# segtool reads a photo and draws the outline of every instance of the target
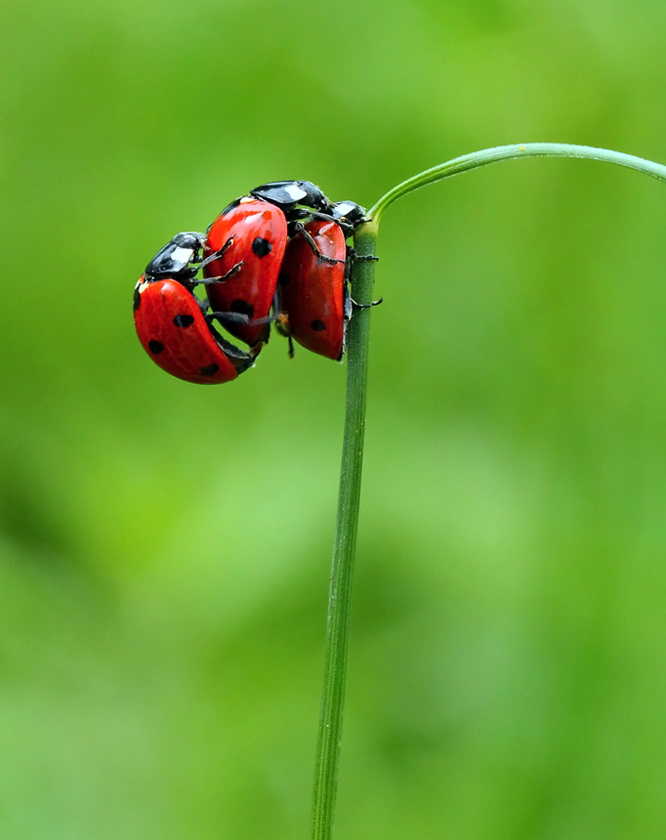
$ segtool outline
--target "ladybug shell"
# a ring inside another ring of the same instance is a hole
[[[177,281],[169,279],[145,283],[143,275],[135,289],[134,304],[134,317],[137,333],[143,347],[156,364],[172,375],[189,382],[203,384],[223,383],[235,379],[239,373],[252,363],[247,353],[242,355],[247,357],[247,364],[238,370],[223,350],[205,319],[195,296]]]
[[[346,324],[345,305],[345,269],[346,249],[345,235],[339,225],[330,221],[314,221],[306,224],[305,229],[311,236],[322,255],[342,261],[334,264],[320,260],[302,234],[296,234],[287,247],[280,278],[282,312],[287,316],[288,330],[294,339],[305,348],[334,360],[340,360],[344,352]]]
[[[281,264],[287,241],[287,221],[281,209],[267,202],[246,196],[225,210],[213,223],[209,229],[204,252],[205,257],[223,248],[229,240],[233,240],[222,256],[204,267],[204,277],[222,276],[242,262],[240,270],[226,281],[206,286],[212,311],[243,313],[250,319],[259,319],[268,317],[272,305]],[[223,322],[227,331],[251,346],[268,340],[270,328],[269,323],[254,326]]]

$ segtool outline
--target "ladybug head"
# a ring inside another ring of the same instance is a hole
[[[174,236],[170,243],[183,248],[188,248],[194,252],[202,247],[204,239],[202,234],[198,232],[181,232]]]
[[[196,232],[182,232],[175,235],[151,260],[145,270],[146,279],[150,280],[163,279],[170,276],[182,281],[194,277],[199,267],[200,256],[204,241],[203,234]]]
[[[365,208],[351,201],[347,200],[337,202],[333,204],[331,214],[334,219],[343,225],[348,225],[355,229],[363,223],[367,221]]]

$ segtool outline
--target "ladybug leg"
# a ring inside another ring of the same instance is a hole
[[[275,292],[273,302],[273,317],[272,319],[275,323],[277,331],[288,340],[288,358],[293,359],[295,355],[294,342],[289,328],[288,315],[282,311],[281,293],[278,285]]]
[[[379,299],[366,304],[362,304],[358,303],[352,299],[351,300],[352,307],[354,311],[359,310],[372,308],[373,307],[379,305],[383,302],[383,296]]]
[[[209,322],[216,319],[222,322],[225,321],[232,323],[239,323],[245,325],[253,324],[246,314],[234,312],[212,312],[205,315],[206,320]]]
[[[349,281],[345,279],[343,298],[344,316],[346,321],[350,320],[354,312],[365,309],[368,309],[381,304],[383,301],[383,297],[375,301],[366,304],[362,304],[355,301],[351,296]]]
[[[224,275],[220,276],[206,278],[194,281],[194,285],[209,285],[214,283],[223,282],[236,274],[240,271],[244,261],[240,261],[227,272]]]
[[[198,269],[202,269],[211,262],[221,258],[228,249],[232,245],[234,241],[234,237],[232,235],[225,243],[222,248],[214,252],[207,257],[198,265]]]
[[[296,232],[302,234],[303,236],[314,253],[320,261],[332,264],[336,264],[346,262],[346,260],[341,260],[329,257],[322,254],[311,235],[300,222],[295,222],[293,227]]]
[[[354,248],[348,246],[347,252],[348,258],[352,263],[359,262],[378,261],[379,257],[374,255],[370,255],[358,256]]]
[[[341,228],[345,234],[345,238],[350,238],[353,234],[359,225],[355,225],[336,217],[336,216],[326,213],[320,212],[313,212],[309,214],[308,220],[311,221],[316,220],[334,222]]]
[[[275,289],[272,306],[274,314],[281,312],[281,306],[282,308],[281,299],[281,293],[279,285]]]
[[[256,326],[274,322],[278,319],[279,316],[267,316],[263,318],[255,319],[250,319],[247,314],[230,311],[228,312],[213,312],[205,316],[208,320],[215,319],[235,323],[240,323],[247,326]]]
[[[278,329],[280,332],[280,327],[288,323],[286,313],[283,312],[282,307],[282,299],[280,287],[278,285],[275,290],[273,298],[272,308],[273,314],[272,321],[275,322]],[[287,331],[283,333],[286,336],[288,332],[288,327]]]
[[[337,218],[332,215],[320,212],[314,212],[310,214],[310,220],[333,221],[343,230],[346,239],[350,238],[353,234],[356,228],[356,226]]]
[[[279,316],[275,315],[272,315],[257,319],[252,319],[247,322],[249,326],[253,326],[262,325],[269,323],[273,323],[278,320]]]
[[[348,321],[352,316],[353,312],[363,309],[367,309],[380,304],[383,302],[383,297],[377,300],[367,304],[362,304],[358,303],[352,299],[349,287],[349,282],[353,265],[357,261],[375,261],[379,258],[371,255],[365,256],[357,256],[354,248],[347,247],[347,259],[344,296],[345,317]]]
[[[286,313],[281,313],[275,318],[277,331],[288,340],[288,354],[289,358],[294,358],[295,353],[293,339],[289,327],[288,317]]]

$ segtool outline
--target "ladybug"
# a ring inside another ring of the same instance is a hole
[[[365,209],[351,201],[332,203],[316,185],[308,181],[279,181],[257,187],[225,208],[209,228],[204,247],[203,271],[214,316],[224,319],[226,313],[240,313],[253,323],[230,323],[225,325],[229,332],[253,348],[268,342],[271,305],[277,311],[275,295],[282,262],[289,239],[301,235],[312,250],[313,256],[325,264],[345,266],[346,257],[345,239],[365,220]],[[336,244],[336,257],[331,257],[320,249],[302,222],[313,219],[335,221],[342,239],[342,247]],[[235,270],[236,276],[229,275]]]
[[[274,298],[278,277],[288,238],[286,217],[280,208],[268,202],[246,196],[238,200],[224,210],[209,228],[205,246],[206,258],[204,272],[211,307],[215,316],[223,318],[228,313],[238,313],[250,321],[261,321],[261,323],[229,323],[224,325],[230,333],[252,347],[259,347],[268,341],[270,327],[268,317]],[[229,275],[238,267],[234,277]]]
[[[150,281],[143,274],[134,291],[134,319],[138,336],[144,349],[158,365],[172,375],[189,382],[203,384],[214,384],[227,382],[235,378],[253,364],[256,353],[247,353],[224,340],[204,316],[197,298],[182,284],[174,279]]]
[[[278,329],[307,349],[334,360],[341,360],[344,354],[347,324],[353,314],[347,276],[349,263],[344,231],[336,221],[315,220],[309,223],[289,242],[279,278],[280,298],[280,314],[278,320]],[[329,260],[319,259],[309,240],[313,241],[318,252]],[[290,356],[294,350],[290,345]]]
[[[178,234],[154,256],[136,285],[134,295],[134,317],[137,333],[143,347],[158,365],[171,374],[186,381],[203,384],[214,384],[230,381],[252,365],[258,351],[248,353],[225,341],[210,323],[210,316],[205,316],[206,303],[198,300],[193,293],[196,273],[205,262],[201,257],[204,241],[203,234],[188,232]],[[236,266],[228,274],[237,273]]]

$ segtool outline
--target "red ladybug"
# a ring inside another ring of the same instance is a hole
[[[176,235],[152,258],[136,286],[134,294],[134,317],[136,330],[143,347],[158,365],[171,374],[186,381],[203,384],[214,384],[230,381],[252,365],[257,353],[247,353],[224,340],[211,325],[208,317],[204,315],[206,304],[199,301],[191,291],[200,282],[195,279],[197,272],[205,263],[201,256],[204,245],[204,235],[196,232],[184,232]],[[239,268],[233,267],[228,273],[231,277]]]
[[[224,210],[209,228],[205,246],[204,275],[211,307],[214,313],[239,313],[251,321],[263,321],[258,324],[225,322],[225,328],[253,348],[267,342],[270,328],[268,317],[274,298],[279,273],[287,242],[287,221],[283,210],[271,203],[248,196],[238,200]],[[220,282],[210,282],[217,277],[227,278]]]
[[[280,330],[309,350],[334,360],[341,360],[344,354],[347,324],[352,314],[352,302],[348,291],[347,274],[347,249],[344,232],[335,221],[312,221],[288,243],[280,275],[280,316],[278,320]]]
[[[170,279],[155,281],[146,280],[144,274],[137,284],[134,296],[134,317],[137,333],[142,345],[151,358],[163,369],[174,376],[189,382],[201,384],[216,384],[231,381],[252,365],[256,354],[246,353],[223,339],[206,319],[195,296],[177,280]]]
[[[281,181],[269,183],[251,190],[249,195],[238,199],[227,207],[210,227],[204,248],[205,259],[202,264],[212,309],[220,314],[220,318],[231,333],[253,347],[267,342],[269,335],[269,313],[274,300],[279,273],[288,239],[303,231],[305,220],[336,220],[343,240],[366,220],[364,208],[350,201],[332,203],[317,186],[308,181]],[[255,323],[227,323],[229,313],[240,313]],[[305,238],[320,262],[326,262],[327,257],[306,234]],[[344,264],[346,248],[336,245],[336,252],[342,256],[330,259],[330,265]],[[212,282],[219,277],[221,282]]]

